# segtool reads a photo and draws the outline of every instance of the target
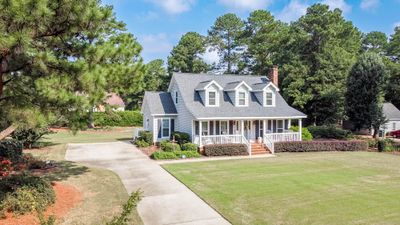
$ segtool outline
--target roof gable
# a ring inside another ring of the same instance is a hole
[[[214,80],[209,80],[207,81],[203,81],[198,84],[195,89],[197,91],[203,91],[207,89],[212,85],[214,85],[220,90],[222,90],[223,89],[221,85],[220,85]]]
[[[251,91],[253,89],[244,81],[237,81],[235,82],[231,82],[225,85],[224,91],[235,91],[241,87],[241,86],[245,86],[247,89],[247,90]]]
[[[383,112],[386,118],[390,120],[400,120],[400,110],[395,107],[392,103],[384,103],[383,106]]]

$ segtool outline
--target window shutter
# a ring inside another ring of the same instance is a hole
[[[171,126],[170,130],[171,128],[171,133],[174,132],[175,132],[175,120],[173,119],[171,119]]]

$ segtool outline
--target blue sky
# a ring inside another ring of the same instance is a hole
[[[103,4],[113,5],[117,18],[126,23],[128,30],[136,36],[143,47],[142,56],[146,62],[159,58],[166,60],[173,46],[176,45],[182,35],[189,31],[195,31],[201,34],[205,35],[217,17],[225,13],[232,12],[245,19],[252,10],[259,9],[265,9],[271,11],[274,16],[282,21],[289,22],[295,20],[305,13],[307,7],[314,3],[321,2],[327,4],[332,8],[340,8],[344,13],[345,18],[352,21],[362,32],[381,31],[389,35],[392,34],[395,26],[400,24],[400,0],[103,0]],[[209,62],[214,61],[217,56],[211,53],[205,56],[205,60]]]

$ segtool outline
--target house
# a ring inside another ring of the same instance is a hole
[[[195,74],[173,73],[167,92],[146,92],[143,100],[142,109],[144,120],[144,129],[153,132],[153,141],[158,142],[170,138],[171,132],[178,131],[187,133],[191,136],[192,142],[197,144],[201,147],[209,144],[232,143],[242,143],[247,145],[250,155],[254,149],[259,150],[261,145],[273,153],[273,143],[279,141],[296,141],[301,140],[301,129],[297,132],[290,131],[290,127],[294,124],[302,127],[302,120],[306,115],[288,105],[280,94],[278,86],[278,68],[274,66],[269,76],[231,75]]]
[[[125,109],[125,104],[123,100],[118,94],[114,93],[108,93],[105,98],[104,103],[104,105],[99,105],[95,107],[94,106],[94,111],[97,112],[104,112],[106,108],[106,104],[107,105],[111,107],[113,111],[124,111]]]
[[[382,137],[388,133],[393,131],[400,130],[400,110],[395,107],[392,103],[384,103],[383,106],[383,113],[385,116],[387,120],[387,122],[382,126],[381,127],[379,132],[379,136]]]

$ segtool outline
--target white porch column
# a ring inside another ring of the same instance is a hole
[[[263,132],[262,136],[264,137],[264,134],[268,133],[266,132],[267,130],[266,124],[266,120],[261,121],[263,122]]]
[[[288,129],[292,128],[291,127],[291,119],[288,119]]]
[[[298,123],[299,127],[298,133],[299,131],[299,138],[301,142],[302,140],[302,119],[299,119]]]
[[[241,135],[244,136],[244,120],[239,121],[241,122]]]
[[[201,148],[202,144],[202,121],[199,121],[199,145]]]

